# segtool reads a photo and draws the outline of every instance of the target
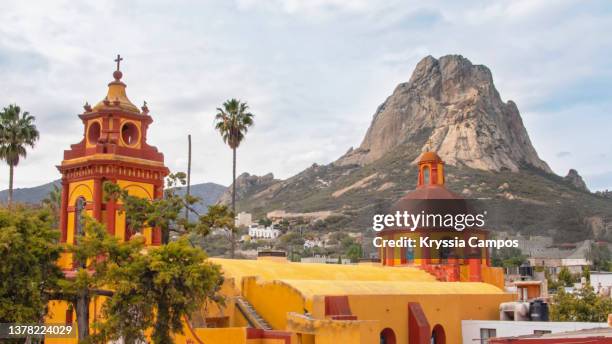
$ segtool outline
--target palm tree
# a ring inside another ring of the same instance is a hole
[[[35,143],[39,137],[39,133],[34,124],[35,117],[26,112],[21,113],[20,107],[16,105],[10,105],[6,107],[0,113],[0,158],[6,161],[9,166],[9,181],[8,204],[10,206],[13,199],[13,185],[14,167],[18,165],[20,158],[25,158],[27,154],[26,147],[29,146],[33,148]]]
[[[58,225],[59,215],[61,206],[62,188],[57,185],[53,183],[52,188],[46,198],[42,199],[42,205],[49,209],[53,215],[55,225]]]
[[[254,115],[248,111],[248,107],[247,103],[233,98],[224,102],[221,108],[217,108],[217,113],[215,117],[215,129],[220,133],[223,140],[232,150],[233,154],[233,168],[232,191],[232,200],[231,207],[234,217],[236,212],[235,206],[236,194],[236,150],[244,138],[248,130],[253,124]],[[231,245],[231,257],[234,258],[235,245],[234,230],[232,230],[230,235]]]

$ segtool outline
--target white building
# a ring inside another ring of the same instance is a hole
[[[252,222],[252,215],[249,213],[243,212],[239,212],[241,213],[238,213],[235,219],[235,225],[238,227],[246,227],[251,226]]]
[[[572,322],[548,322],[526,321],[507,321],[485,320],[462,320],[462,332],[463,344],[469,344],[480,343],[484,344],[488,343],[488,338],[499,337],[511,337],[527,335],[550,333],[554,333],[606,327],[604,328],[609,328],[608,323]]]
[[[262,239],[276,239],[281,233],[281,231],[273,226],[267,227],[259,226],[254,224],[249,226],[249,230],[248,234],[251,238]]]
[[[306,239],[303,246],[305,248],[324,247],[323,242],[317,239],[312,240]]]
[[[612,273],[610,272],[591,272],[590,275],[590,282],[593,287],[597,289],[599,287],[608,288],[612,288]]]

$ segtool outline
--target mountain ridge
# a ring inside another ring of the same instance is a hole
[[[208,182],[201,183],[190,185],[190,193],[194,196],[201,198],[201,202],[195,205],[194,209],[201,213],[206,211],[206,207],[209,205],[215,204],[221,195],[226,191],[227,187],[216,183]],[[40,204],[42,200],[48,196],[49,192],[53,189],[53,184],[61,188],[61,182],[59,179],[52,182],[28,188],[18,188],[14,189],[14,201],[19,203],[36,204]],[[8,194],[8,190],[2,190],[0,193],[0,202],[5,202]],[[178,194],[184,194],[186,191],[186,187],[178,187]]]

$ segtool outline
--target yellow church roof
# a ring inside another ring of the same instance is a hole
[[[415,281],[352,281],[336,280],[332,282],[327,280],[281,280],[280,282],[287,284],[299,291],[304,297],[309,298],[316,295],[439,295],[460,294],[465,295],[476,294],[480,295],[487,294],[504,294],[502,290],[490,284],[477,282],[461,282]],[[395,268],[399,270],[403,268]]]
[[[504,294],[504,291],[491,284],[476,282],[439,282],[430,274],[420,269],[411,267],[391,267],[368,265],[349,265],[283,262],[268,260],[246,260],[211,258],[212,262],[221,266],[225,276],[235,278],[238,288],[243,277],[256,276],[260,279],[258,283],[280,283],[285,284],[300,292],[304,297],[309,298],[316,295],[428,295],[461,294],[465,295],[476,294]]]
[[[244,276],[258,276],[264,280],[341,280],[364,281],[425,281],[436,282],[435,278],[431,275],[420,269],[409,267],[403,267],[399,268],[368,265],[351,265],[281,262],[268,260],[241,260],[233,259],[211,258],[214,263],[221,265],[226,276],[233,277],[238,281]]]
[[[118,55],[116,60],[117,64],[117,69],[113,73],[114,80],[108,84],[108,89],[106,97],[101,101],[96,104],[92,110],[96,111],[107,108],[119,108],[126,111],[136,113],[140,113],[140,110],[128,99],[126,92],[126,84],[121,81],[123,74],[119,69],[122,58]]]

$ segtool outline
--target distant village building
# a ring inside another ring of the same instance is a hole
[[[339,260],[338,257],[324,256],[317,256],[319,255],[312,257],[305,257],[301,258],[300,262],[303,263],[308,263],[329,264],[339,264]],[[340,260],[340,264],[352,264],[351,260],[348,258],[341,258]]]
[[[534,236],[524,237],[519,234],[515,236],[510,235],[502,231],[498,237],[506,239],[516,239],[520,248],[522,253],[529,257],[528,260],[531,267],[542,267],[555,276],[561,268],[566,267],[571,273],[581,273],[584,267],[590,266],[592,263],[586,258],[592,244],[592,240],[586,240],[581,242],[575,243],[554,244],[552,237],[538,236]]]
[[[306,240],[305,241],[303,247],[306,248],[323,247],[324,245],[322,241],[317,239],[310,240],[308,239]]]
[[[538,267],[543,267],[547,270],[552,274],[555,275],[564,267],[568,269],[572,274],[581,273],[585,267],[589,267],[591,264],[591,262],[585,258],[529,258],[528,260],[531,266]]]
[[[238,227],[247,227],[251,226],[252,222],[252,214],[245,212],[241,212],[236,215],[235,224]]]
[[[266,216],[267,218],[275,222],[286,220],[302,218],[306,221],[310,222],[318,220],[324,220],[333,213],[330,211],[309,212],[305,213],[295,213],[287,212],[284,210],[275,210],[267,213]]]
[[[265,226],[259,226],[254,224],[249,227],[249,234],[248,234],[251,238],[264,239],[276,239],[281,233],[281,231],[273,226],[263,227]]]
[[[607,331],[610,334],[610,329],[606,323],[580,322],[563,322],[541,321],[509,321],[487,320],[462,320],[462,344],[485,343],[510,343],[514,344],[523,343],[570,343],[569,341],[564,341],[560,338],[575,338],[570,336],[569,331],[592,330],[596,328]],[[556,334],[557,342],[553,339],[545,340],[547,334]],[[588,342],[576,339],[576,341],[571,341],[571,343],[586,343]],[[603,343],[605,342],[590,341],[587,343]],[[522,336],[534,336],[534,338]]]

